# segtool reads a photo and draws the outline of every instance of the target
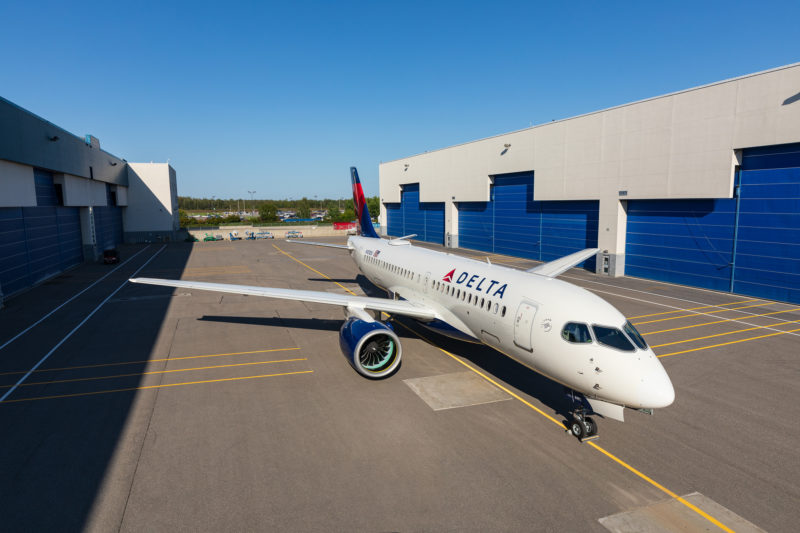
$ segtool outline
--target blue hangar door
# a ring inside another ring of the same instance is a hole
[[[35,169],[34,176],[37,206],[27,207],[0,208],[0,285],[6,297],[83,261],[79,208],[59,206],[61,202],[51,173]]]
[[[628,214],[626,256],[626,274],[635,276],[777,300],[800,303],[800,143],[743,150],[742,167],[737,174],[734,198],[705,200],[637,200],[628,202]]]
[[[387,234],[394,237],[416,234],[415,239],[438,244],[444,244],[444,202],[424,203],[420,202],[419,184],[403,185],[400,204],[385,204],[387,215]]]
[[[489,202],[463,202],[458,204],[459,214],[459,247],[545,261],[550,261],[583,249],[596,246],[597,240],[598,201],[533,201],[534,179],[533,171],[496,176],[491,190]],[[584,263],[585,268],[594,270],[594,258]]]

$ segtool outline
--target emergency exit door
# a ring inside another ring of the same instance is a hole
[[[514,327],[514,343],[518,346],[529,351],[533,352],[532,335],[532,331],[535,315],[537,311],[537,306],[533,302],[527,301],[523,301],[518,308],[516,315]]]

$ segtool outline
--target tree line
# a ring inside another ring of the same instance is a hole
[[[204,211],[210,214],[217,212],[236,212],[245,210],[249,212],[258,211],[258,220],[262,222],[279,222],[278,211],[283,210],[290,210],[295,212],[295,217],[302,219],[311,217],[312,210],[327,210],[327,215],[324,220],[331,222],[347,222],[354,221],[356,217],[353,206],[352,198],[313,200],[304,197],[298,200],[291,199],[277,200],[213,199],[178,196],[178,205],[181,216],[181,226],[192,223],[192,219],[188,215],[188,211]],[[368,209],[373,219],[378,217],[380,206],[379,197],[375,196],[366,198]],[[222,217],[217,222],[235,222],[241,219],[237,214]],[[251,221],[254,217],[248,217]]]

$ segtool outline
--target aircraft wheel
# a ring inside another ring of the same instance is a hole
[[[585,437],[587,433],[586,428],[584,424],[580,419],[574,418],[571,424],[570,429],[571,433],[576,437],[580,439]]]
[[[585,420],[586,432],[588,436],[592,436],[597,435],[598,427],[595,421],[591,417],[586,417]]]

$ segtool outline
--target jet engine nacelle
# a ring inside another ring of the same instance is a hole
[[[372,379],[379,379],[389,376],[398,369],[401,359],[401,347],[399,339],[390,324],[375,321],[371,322],[350,316],[340,329],[340,346],[343,353],[355,370],[365,377]]]

